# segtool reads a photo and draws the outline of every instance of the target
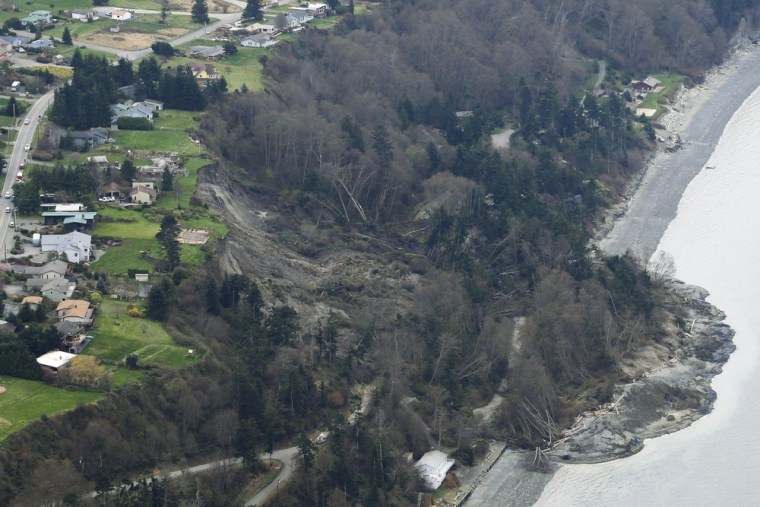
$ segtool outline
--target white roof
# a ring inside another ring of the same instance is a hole
[[[38,364],[52,368],[56,369],[68,363],[72,358],[76,357],[76,355],[65,352],[59,351],[51,351],[37,358]]]
[[[65,212],[82,211],[84,208],[83,204],[79,203],[70,203],[68,204],[58,204],[54,207],[56,212]]]
[[[448,458],[448,455],[440,451],[435,450],[429,452],[422,456],[420,460],[415,465],[421,477],[429,489],[434,490],[439,487],[445,478],[448,471],[454,464],[454,460]]]

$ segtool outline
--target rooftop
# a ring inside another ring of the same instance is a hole
[[[51,351],[37,358],[38,364],[52,368],[56,369],[61,367],[68,363],[72,359],[77,355],[59,351]]]

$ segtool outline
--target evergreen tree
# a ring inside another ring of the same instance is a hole
[[[32,182],[14,184],[14,202],[20,214],[29,215],[36,213],[39,209],[40,205],[39,188],[37,185]]]
[[[137,96],[154,99],[158,99],[158,84],[162,75],[160,67],[156,59],[152,57],[140,60],[138,68],[138,79]]]
[[[172,192],[174,184],[172,175],[168,168],[165,168],[162,175],[162,192]]]
[[[246,6],[242,14],[242,19],[247,19],[259,21],[263,20],[263,11],[261,3],[261,0],[247,0]]]
[[[164,289],[163,285],[154,285],[148,293],[146,314],[151,318],[158,321],[162,321],[166,319],[170,306],[170,300]]]
[[[62,36],[62,43],[65,45],[69,45],[69,46],[73,45],[73,42],[71,34],[68,28],[69,27],[65,27]]]
[[[14,96],[11,96],[9,99],[5,109],[4,116],[14,117],[21,112],[18,110],[18,105]]]
[[[135,179],[136,175],[136,168],[134,164],[131,159],[125,159],[121,166],[120,171],[121,176],[125,179],[131,181]]]
[[[193,22],[201,24],[209,22],[208,9],[206,0],[194,0],[194,2],[191,11],[191,18]]]
[[[18,313],[18,317],[21,322],[26,323],[32,322],[35,318],[35,314],[31,307],[28,303],[24,303],[21,307]]]
[[[167,259],[167,267],[168,271],[172,271],[179,265],[180,259],[180,245],[177,239],[180,231],[180,226],[173,214],[166,214],[162,220],[160,230],[156,235],[156,237],[166,253]]]
[[[219,298],[219,293],[216,282],[210,272],[207,277],[206,296],[206,300],[207,308],[208,312],[215,315],[219,315],[221,312],[221,306]]]

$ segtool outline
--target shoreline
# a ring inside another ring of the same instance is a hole
[[[579,419],[559,447],[555,447],[549,454],[560,458],[548,473],[532,472],[521,465],[520,451],[506,451],[464,505],[525,505],[535,503],[563,461],[573,463],[597,463],[629,456],[641,450],[644,440],[681,430],[711,411],[716,396],[711,386],[711,379],[719,373],[733,350],[733,332],[723,321],[725,314],[705,301],[707,291],[672,280],[672,289],[688,299],[692,322],[690,332],[684,333],[693,343],[680,342],[689,350],[680,349],[667,363],[639,381],[617,387],[613,400],[621,404],[604,407],[607,412],[591,414]],[[670,136],[677,135],[685,142],[682,150],[668,152],[660,147],[632,181],[621,204],[611,209],[607,221],[594,238],[593,244],[608,255],[618,255],[629,252],[645,262],[653,255],[666,229],[675,216],[682,196],[692,179],[706,167],[731,117],[760,85],[760,49],[747,44],[738,46],[723,64],[706,72],[704,84],[679,91],[672,109],[659,120]],[[669,413],[661,412],[674,397],[682,399]],[[628,407],[628,416],[622,417],[619,413],[621,407]]]

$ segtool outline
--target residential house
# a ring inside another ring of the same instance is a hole
[[[132,14],[130,11],[123,9],[115,9],[111,11],[111,19],[118,21],[124,21],[128,20],[132,18]]]
[[[41,296],[27,296],[22,299],[21,304],[22,306],[26,304],[28,304],[31,309],[35,309],[42,303],[43,299]]]
[[[62,348],[70,353],[77,354],[81,352],[88,342],[88,338],[83,331],[83,325],[72,321],[65,320],[57,322],[54,326],[61,337],[61,342]]]
[[[133,187],[130,193],[130,198],[131,202],[139,204],[145,204],[152,205],[155,201],[157,196],[157,192],[152,186],[148,186],[144,183],[133,183]]]
[[[31,13],[26,17],[19,20],[24,24],[31,24],[40,25],[47,24],[52,22],[52,16],[50,11],[42,10],[36,10]]]
[[[42,280],[49,280],[64,277],[68,269],[68,265],[66,262],[59,260],[53,260],[41,266],[12,265],[12,271],[15,273],[21,273],[34,278]]]
[[[102,170],[108,169],[110,165],[108,160],[106,156],[92,156],[87,158],[87,162],[93,167],[97,169]]]
[[[266,33],[271,35],[275,35],[278,31],[273,24],[253,23],[247,27],[247,31],[252,34],[262,33]]]
[[[57,306],[55,311],[60,321],[70,322],[81,325],[90,325],[92,322],[92,316],[94,312],[94,308],[91,307],[89,302],[84,300],[70,299],[69,300],[61,301]]]
[[[421,458],[415,465],[416,468],[426,487],[431,490],[436,490],[444,480],[449,470],[454,464],[454,460],[448,458],[448,455],[438,450],[434,450],[426,453]]]
[[[56,372],[65,367],[76,355],[69,353],[55,350],[47,353],[37,358],[36,360],[42,367],[51,371]]]
[[[325,18],[327,14],[327,5],[320,3],[309,3],[304,6],[290,7],[288,9],[288,14],[303,13],[308,15],[310,19],[321,18]]]
[[[164,109],[164,104],[163,102],[151,99],[146,99],[142,101],[143,105],[152,108],[153,111],[160,111]]]
[[[189,48],[190,53],[192,57],[197,58],[209,60],[216,60],[220,59],[225,56],[225,52],[222,46],[194,46]]]
[[[89,150],[106,143],[109,138],[109,133],[108,129],[100,127],[84,131],[73,131],[66,134],[66,138],[70,141],[73,147],[79,150]]]
[[[143,118],[153,122],[154,112],[162,110],[164,106],[162,102],[147,99],[139,102],[128,101],[122,104],[116,104],[111,107],[113,115],[111,129],[118,130],[118,119],[123,117],[136,118]]]
[[[297,26],[302,25],[314,19],[308,12],[302,9],[291,8],[286,16],[286,23],[288,27],[293,27]]]
[[[112,197],[119,201],[123,200],[130,190],[124,188],[120,186],[115,182],[111,182],[101,187],[100,192],[100,197]]]
[[[94,21],[98,20],[99,16],[94,11],[88,10],[71,10],[70,15],[71,19],[83,22]]]
[[[191,70],[195,79],[202,82],[219,78],[219,75],[215,67],[211,64],[204,64],[196,62],[192,62],[187,65]]]
[[[62,222],[65,228],[76,229],[80,228],[89,229],[94,226],[94,222],[97,212],[63,212],[54,211],[50,212],[43,212],[42,214],[45,225],[51,225]]]
[[[41,235],[41,248],[42,252],[55,252],[59,255],[65,255],[69,262],[76,263],[89,261],[91,256],[91,236],[77,231],[74,231],[67,234],[59,235]]]
[[[240,44],[245,47],[264,48],[269,47],[275,45],[278,41],[268,34],[260,33],[241,40]]]
[[[650,92],[654,90],[658,86],[662,83],[652,76],[649,76],[643,80],[632,83],[632,86],[635,91],[640,93],[643,92]]]
[[[33,37],[16,34],[17,35],[8,35],[0,36],[0,39],[11,44],[12,48],[16,49],[24,45],[33,40]]]
[[[56,279],[48,280],[41,288],[41,294],[52,301],[59,302],[69,300],[73,295],[75,288],[75,284],[64,278],[54,278]]]
[[[152,164],[148,166],[138,166],[138,172],[142,178],[153,179],[159,179],[162,177],[164,170],[168,169],[173,175],[177,168],[177,164],[170,159],[167,159],[163,157],[157,157],[152,159]]]
[[[27,50],[37,51],[41,51],[45,49],[50,49],[55,47],[54,42],[50,39],[44,39],[43,38],[30,42],[25,46]]]

